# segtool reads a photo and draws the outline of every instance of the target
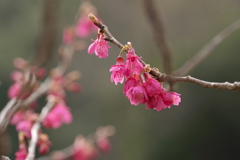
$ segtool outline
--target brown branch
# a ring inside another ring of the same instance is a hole
[[[35,151],[36,147],[39,137],[39,130],[41,126],[42,121],[44,120],[47,115],[54,105],[55,103],[55,99],[53,98],[51,99],[49,99],[47,104],[43,108],[39,116],[39,117],[34,124],[31,130],[31,137],[32,135],[29,145],[28,150],[28,154],[26,158],[26,160],[34,160],[35,156]]]
[[[179,76],[183,76],[187,74],[193,69],[208,56],[213,52],[210,52],[214,49],[225,39],[240,28],[240,19],[235,22],[219,33],[209,42],[197,53],[190,59],[183,64],[175,73],[175,75]]]
[[[32,63],[38,65],[36,66],[41,66],[48,62],[51,56],[52,56],[54,47],[56,40],[56,35],[58,15],[59,6],[60,1],[58,0],[46,0],[44,1],[43,12],[43,23],[42,30],[40,34],[40,38],[38,46],[38,50],[34,60],[34,63]]]
[[[227,82],[221,83],[204,81],[190,76],[180,77],[176,77],[171,75],[167,75],[157,71],[149,67],[149,71],[148,71],[151,75],[155,77],[155,79],[159,81],[160,82],[188,82],[192,83],[208,88],[213,88],[231,90],[236,91],[240,90],[240,82],[236,82],[232,83]],[[105,34],[107,38],[105,39],[111,42],[117,46],[122,49],[124,46],[114,38],[110,32],[105,24],[104,24],[99,20],[92,14],[89,14],[89,18],[93,21],[93,23],[101,29],[102,33],[104,33]],[[145,62],[141,60],[141,61],[145,66],[146,64]],[[126,49],[125,51],[127,51]]]
[[[152,70],[151,69],[150,74],[156,75],[155,76],[155,77],[158,81],[163,82],[169,81],[176,82],[188,82],[196,84],[206,88],[211,88],[222,89],[234,91],[239,91],[240,89],[240,82],[236,82],[232,83],[226,82],[218,83],[220,82],[210,82],[198,79],[190,76],[178,77],[170,75],[165,75],[167,74],[162,73]]]
[[[155,5],[153,0],[143,0],[145,9],[149,20],[151,25],[152,25],[153,32],[155,39],[155,41],[161,52],[163,58],[162,62],[164,66],[164,70],[166,74],[171,74],[172,70],[172,65],[171,67],[172,62],[171,55],[171,50],[166,39],[163,23],[161,18],[159,9],[158,7],[158,11],[156,10]]]

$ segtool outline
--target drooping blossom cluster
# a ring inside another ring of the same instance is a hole
[[[8,94],[9,99],[17,98],[20,99],[25,99],[36,89],[37,85],[36,81],[34,81],[32,80],[39,79],[40,79],[44,77],[46,70],[43,68],[30,67],[27,61],[21,58],[16,58],[13,63],[13,64],[17,70],[13,71],[10,76],[11,79],[14,83],[9,87]],[[27,89],[26,88],[23,94],[22,89],[28,84],[26,83],[31,83]]]
[[[109,140],[109,137],[113,136],[115,134],[115,130],[113,126],[105,126],[103,127],[98,127],[95,133],[93,133],[86,137],[82,135],[78,135],[75,139],[73,145],[68,147],[68,151],[66,152],[65,153],[65,149],[58,151],[54,151],[52,155],[48,158],[51,159],[64,160],[66,159],[79,160],[92,160],[97,158],[101,155],[100,152],[103,153],[107,153],[109,152],[111,148],[111,144]]]
[[[95,41],[90,45],[88,49],[88,53],[91,54],[96,53],[94,54],[100,58],[104,58],[108,57],[108,48],[110,48],[107,43],[109,43],[105,40],[104,39],[104,35],[100,33],[98,33],[98,36],[96,40],[92,40]]]
[[[91,12],[96,13],[96,8],[89,2],[84,2],[79,9],[78,18],[74,25],[69,26],[64,29],[62,38],[63,44],[59,50],[60,52],[61,60],[58,66],[52,70],[47,78],[43,81],[42,81],[46,73],[45,69],[32,66],[26,61],[18,57],[14,62],[14,66],[18,69],[11,74],[11,78],[14,82],[10,87],[8,91],[8,95],[10,102],[14,102],[13,107],[18,106],[10,114],[10,123],[15,126],[19,136],[19,148],[15,155],[17,160],[24,160],[29,157],[34,158],[35,154],[35,146],[41,155],[46,154],[49,150],[51,143],[47,134],[44,133],[42,127],[47,129],[51,128],[55,129],[58,128],[64,124],[68,124],[72,122],[72,114],[68,105],[67,107],[65,90],[77,93],[81,90],[81,86],[76,81],[80,75],[76,71],[65,74],[66,67],[70,60],[74,51],[78,51],[84,49],[85,45],[83,38],[86,38],[92,31],[97,30],[97,27],[89,20],[87,15]],[[111,147],[108,137],[111,136],[109,132],[99,131],[95,134],[93,139],[89,138],[77,138],[72,148],[72,153],[71,157],[75,160],[89,160],[98,157],[100,151],[107,153]],[[101,54],[107,50],[103,47],[93,47],[93,52],[102,58],[106,57],[108,55]],[[38,106],[37,99],[43,95],[45,96],[47,102],[45,106]],[[101,46],[105,45],[104,37],[100,35],[98,43],[102,44]],[[78,37],[81,40],[77,40]]]
[[[162,82],[159,82],[156,80],[149,74],[140,61],[141,58],[137,56],[133,48],[129,42],[122,50],[116,61],[116,65],[111,66],[110,72],[112,72],[110,80],[116,84],[120,83],[122,84],[126,78],[123,90],[124,95],[129,99],[132,105],[138,105],[139,103],[146,104],[146,109],[154,109],[158,111],[162,110],[164,108],[170,108],[171,105],[179,105],[180,100],[180,94],[173,92],[168,91],[162,87]],[[105,36],[98,32],[98,39],[91,44],[88,49],[88,53],[91,54],[94,52],[100,58],[99,54],[104,55],[104,58],[108,56],[108,48],[107,41],[103,37]],[[127,49],[128,51],[126,55],[126,62],[122,56],[122,51]],[[99,47],[101,49],[95,49]]]
[[[48,128],[59,128],[63,123],[67,124],[71,123],[72,119],[72,115],[68,106],[67,108],[66,102],[65,89],[76,93],[80,91],[81,87],[76,81],[80,77],[79,73],[75,71],[71,72],[64,76],[63,77],[57,69],[53,69],[50,74],[51,80],[46,95],[48,101],[48,97],[54,98],[54,105],[50,111],[46,116],[42,122],[43,127]],[[10,99],[24,100],[30,96],[37,89],[38,89],[41,78],[43,78],[45,74],[45,70],[41,68],[37,68],[33,66],[29,65],[29,63],[21,58],[17,58],[14,62],[14,66],[18,69],[11,74],[11,79],[15,82],[9,89],[8,94]],[[39,118],[39,114],[37,111],[38,106],[37,101],[29,104],[21,106],[19,110],[15,113],[11,119],[11,124],[16,126],[16,129],[19,133],[19,149],[15,154],[17,160],[24,160],[27,155],[28,140],[32,139],[31,130],[34,124]],[[40,128],[37,145],[40,154],[46,154],[49,150],[51,143],[46,134],[45,135]]]
[[[65,45],[72,44],[74,41],[75,37],[82,38],[87,38],[90,34],[90,33],[94,31],[94,32],[97,31],[97,27],[89,20],[88,15],[90,13],[95,13],[97,12],[95,7],[89,2],[85,2],[80,6],[79,11],[78,15],[79,14],[80,15],[75,25],[73,26],[69,26],[64,29],[63,34],[63,44],[67,44]]]

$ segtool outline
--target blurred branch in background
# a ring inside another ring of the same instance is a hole
[[[175,75],[179,76],[183,76],[187,74],[192,70],[201,62],[210,55],[212,50],[214,49],[225,39],[240,28],[240,19],[235,22],[219,33],[209,42],[198,52],[190,59],[183,64],[177,71],[176,69]]]
[[[60,3],[62,1],[56,0],[45,0],[44,2],[42,20],[42,30],[40,34],[39,35],[40,37],[39,42],[37,48],[36,54],[33,60],[33,64],[34,64],[38,66],[42,66],[46,64],[50,59],[50,57],[52,57],[54,46],[56,41],[56,37],[57,27],[59,9]]]
[[[157,46],[161,52],[163,58],[162,62],[164,66],[164,72],[167,74],[171,74],[172,72],[172,65],[171,50],[168,44],[167,39],[165,35],[165,32],[164,27],[160,13],[160,9],[159,8],[157,9],[154,7],[157,5],[155,5],[153,0],[143,0],[144,6],[150,23],[152,27],[153,34],[155,39],[155,44],[156,42]],[[157,11],[158,9],[158,13]]]

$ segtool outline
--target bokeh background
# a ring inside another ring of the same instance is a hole
[[[65,125],[59,129],[46,131],[53,143],[51,149],[56,150],[64,148],[72,143],[76,135],[80,134],[87,135],[95,131],[98,126],[111,125],[115,126],[117,132],[115,136],[111,138],[112,148],[110,153],[99,158],[103,160],[177,160],[213,160],[240,159],[240,92],[236,92],[213,89],[208,89],[189,83],[178,83],[177,92],[181,94],[182,101],[179,106],[173,106],[169,109],[165,109],[159,112],[152,110],[146,110],[144,105],[132,106],[122,93],[122,85],[115,86],[110,80],[109,67],[114,64],[119,49],[111,43],[110,56],[106,59],[100,59],[96,56],[87,54],[86,50],[75,54],[69,70],[78,69],[82,75],[80,82],[83,88],[81,93],[76,95],[69,92],[67,102],[71,108],[74,118],[72,125]],[[203,0],[199,1],[185,0],[156,0],[156,7],[160,9],[165,25],[167,36],[173,51],[173,65],[175,70],[192,56],[215,35],[235,21],[240,18],[240,0]],[[23,1],[7,0],[0,0],[0,77],[1,84],[0,91],[0,108],[4,107],[8,100],[6,95],[8,87],[11,83],[9,75],[13,69],[12,62],[15,57],[21,57],[30,60],[35,54],[40,35],[42,24],[43,1],[37,1],[27,0]],[[137,54],[143,57],[144,61],[162,70],[162,61],[160,53],[154,41],[150,25],[145,12],[142,0],[92,0],[93,4],[97,7],[99,15],[115,37],[122,43],[132,42]],[[240,44],[240,30],[229,37],[213,51],[211,55],[194,69],[190,74],[194,77],[209,81],[240,81]],[[58,12],[57,39],[53,57],[46,67],[50,68],[56,65],[57,59],[57,50],[61,42],[63,28],[72,23],[79,6],[82,1],[78,0],[62,1]],[[8,130],[10,137],[11,149],[9,155],[13,158],[18,146],[17,134],[14,127],[10,126]],[[90,38],[96,39],[94,33],[86,42],[91,44]]]

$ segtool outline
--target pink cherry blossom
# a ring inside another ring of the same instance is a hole
[[[13,62],[14,67],[21,70],[25,70],[24,69],[28,64],[29,63],[25,60],[21,58],[15,58]]]
[[[141,79],[139,79],[136,86],[129,88],[127,92],[126,93],[126,97],[131,101],[129,102],[133,105],[138,105],[140,103],[144,104],[145,103],[148,101],[148,96],[146,91],[144,87]]]
[[[23,72],[19,71],[13,71],[10,76],[11,78],[11,80],[16,81],[14,82],[19,81],[23,80],[24,77]]]
[[[172,92],[173,100],[173,105],[177,105],[175,106],[179,105],[179,104],[181,101],[180,95],[182,95],[175,92]]]
[[[55,106],[54,107],[48,114],[43,122],[43,126],[47,128],[56,128],[60,127],[63,123],[68,124],[72,122],[72,115],[69,109],[65,104],[66,103],[62,102],[60,103]]]
[[[66,86],[66,89],[74,93],[79,93],[81,90],[81,85],[80,84],[76,82],[72,82],[72,83]]]
[[[17,82],[13,84],[9,87],[8,92],[8,96],[10,99],[14,98],[18,96],[21,90],[22,84],[21,82]]]
[[[156,94],[154,95],[150,96],[152,97],[148,97],[149,99],[146,106],[146,109],[154,109],[158,111],[162,110],[162,109],[167,107],[165,107],[166,105],[164,103],[160,94]]]
[[[160,94],[161,93],[163,89],[160,83],[151,77],[150,77],[149,73],[145,72],[144,74],[146,79],[146,81],[144,85],[145,85],[146,93],[147,91],[148,96],[150,96],[150,97],[156,94]]]
[[[38,68],[36,72],[36,77],[41,78],[43,78],[46,74],[46,69],[44,68]]]
[[[140,75],[140,74],[143,69],[143,64],[139,61],[140,57],[138,57],[135,53],[134,49],[132,48],[130,49],[129,49],[127,54],[125,55],[127,56],[126,63],[126,77],[131,77],[133,74]]]
[[[91,142],[90,142],[83,137],[82,136],[78,136],[80,137],[77,137],[74,143],[72,153],[73,151],[73,157],[72,155],[73,160],[91,160],[97,157],[98,154],[96,149]]]
[[[46,139],[39,139],[38,143],[39,149],[39,153],[42,155],[46,154],[49,150],[49,148],[51,144],[51,143],[48,138]]]
[[[30,120],[22,120],[24,121],[19,121],[21,122],[17,123],[16,127],[17,131],[23,131],[26,135],[27,137],[31,137],[31,129],[33,125],[33,122]]]
[[[71,44],[73,42],[74,38],[74,31],[72,27],[68,27],[64,29],[63,34],[63,43],[66,44]]]
[[[115,82],[115,84],[116,86],[119,81],[122,84],[124,80],[125,70],[124,61],[123,57],[119,56],[117,59],[116,65],[111,66],[110,72],[112,72],[111,77],[111,82]]]
[[[77,23],[75,30],[77,36],[81,37],[79,38],[84,38],[88,37],[90,33],[92,30],[96,30],[97,32],[97,28],[88,17],[87,15],[82,15],[84,16],[81,16]]]
[[[26,113],[22,111],[17,111],[13,116],[11,120],[11,124],[14,125],[15,125],[20,122],[20,121],[25,120],[26,116]]]
[[[108,138],[103,138],[105,139],[101,139],[97,140],[97,145],[101,151],[105,153],[109,152],[111,148],[111,144]]]
[[[104,41],[104,36],[102,34],[98,34],[98,38],[90,45],[88,49],[88,53],[91,54],[96,53],[94,54],[100,58],[104,58],[108,57],[108,48],[110,48],[107,43],[108,43],[105,39]]]
[[[21,144],[19,147],[19,149],[15,154],[16,157],[15,160],[25,160],[27,156],[28,152],[27,154],[27,149],[25,145]]]
[[[181,101],[180,94],[179,94],[175,92],[170,92],[166,90],[163,90],[162,95],[163,100],[167,107],[170,108],[170,105],[179,105],[179,104]]]
[[[131,88],[136,86],[137,85],[137,81],[136,78],[130,77],[132,78],[128,78],[127,81],[126,80],[123,90],[123,92],[126,96],[127,91]]]

